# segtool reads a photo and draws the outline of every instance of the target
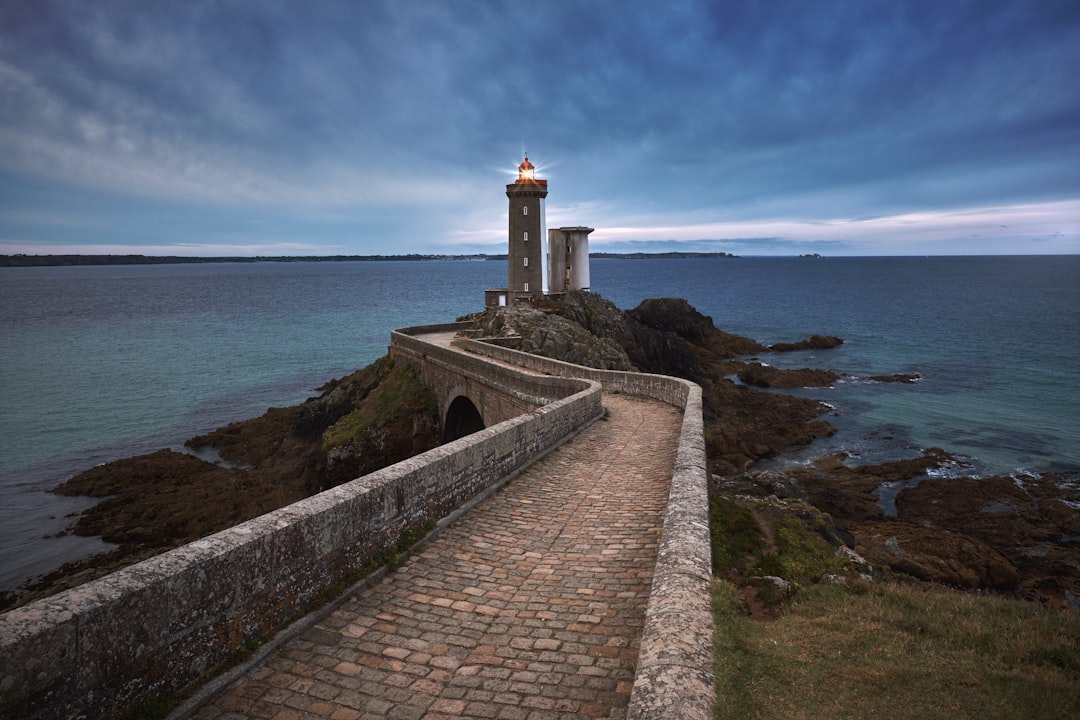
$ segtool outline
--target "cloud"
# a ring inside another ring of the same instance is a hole
[[[1080,94],[1070,69],[1080,65],[1080,6],[1068,1],[896,2],[585,3],[559,2],[528,6],[483,1],[264,3],[40,2],[0,4],[5,40],[0,46],[0,182],[37,190],[0,197],[0,236],[55,241],[65,228],[18,222],[19,213],[83,214],[102,235],[121,214],[201,213],[240,231],[259,229],[266,215],[283,218],[282,228],[369,251],[495,242],[501,232],[505,175],[526,149],[551,180],[550,223],[589,224],[613,237],[680,227],[678,238],[782,236],[770,231],[687,235],[696,228],[785,221],[836,223],[835,218],[881,217],[1063,202],[1080,196]],[[93,196],[108,210],[95,214],[80,197]]]
[[[1080,252],[1080,199],[1062,202],[999,207],[956,209],[861,218],[803,219],[662,224],[677,218],[635,218],[633,225],[601,227],[590,238],[591,248],[608,250],[653,247],[658,251],[674,249],[679,244],[701,250],[705,243],[714,251],[759,254],[826,252],[837,254],[937,254],[1002,252],[1005,246],[1037,253],[1030,245],[1038,243],[1063,253]]]

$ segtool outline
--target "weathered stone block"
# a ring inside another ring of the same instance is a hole
[[[23,708],[26,715],[32,715],[39,709],[49,707],[74,695],[78,680],[77,623],[75,616],[59,596],[12,610],[0,616],[0,699],[0,716],[6,716],[16,708]]]

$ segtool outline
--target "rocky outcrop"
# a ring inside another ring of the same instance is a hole
[[[842,453],[825,456],[815,460],[811,468],[790,470],[787,474],[806,488],[809,501],[823,511],[845,521],[882,519],[885,515],[878,503],[878,489],[888,484],[899,485],[913,478],[925,476],[928,471],[939,467],[950,461],[950,457],[942,449],[930,448],[920,457],[871,465],[848,465],[848,455]]]
[[[220,464],[168,450],[107,464],[77,476],[56,491],[108,498],[77,518],[73,533],[102,536],[120,545],[114,552],[71,564],[44,579],[19,601],[26,601],[71,586],[268,511],[436,446],[439,440],[436,403],[408,369],[385,358],[346,378],[327,384],[319,396],[294,407],[269,409],[263,416],[225,427],[187,442],[193,453],[222,460]],[[536,308],[505,308],[478,316],[481,334],[535,353],[593,367],[619,370],[634,369],[693,378],[703,385],[709,456],[714,466],[724,470],[744,469],[761,457],[832,431],[828,424],[816,419],[824,408],[816,402],[757,392],[724,379],[724,360],[740,354],[765,350],[759,343],[720,331],[682,299],[649,300],[626,314],[596,294],[570,292]]]
[[[1013,593],[1020,585],[1020,574],[1012,563],[991,546],[963,533],[893,521],[861,523],[855,526],[855,541],[857,550],[869,560],[926,581],[964,589],[982,589]]]
[[[322,388],[323,394],[298,406],[271,409],[262,417],[236,423],[188,441],[187,446],[194,449],[211,448],[230,463],[274,474],[286,469],[298,479],[306,496],[324,490],[436,446],[440,439],[437,401],[408,366],[385,357],[362,370],[340,380],[333,380]]]
[[[0,610],[83,583],[130,564],[213,533],[437,446],[440,440],[437,402],[408,366],[385,357],[362,370],[322,387],[320,395],[294,407],[272,408],[259,418],[238,422],[188,441],[187,446],[204,457],[218,456],[220,463],[210,462],[194,455],[165,450],[108,463],[77,475],[55,489],[57,493],[105,498],[76,519],[71,531],[76,535],[97,536],[118,546],[115,550],[67,565],[43,578],[17,597],[0,598]]]
[[[987,477],[928,478],[902,491],[896,499],[897,519],[915,526],[947,529],[992,548],[1016,569],[1021,582],[1013,587],[1025,598],[1055,604],[1066,601],[1080,611],[1080,489],[1075,478],[1070,482],[1058,474]]]
[[[855,549],[869,561],[919,579],[965,589],[994,590],[1057,607],[1077,607],[1080,596],[1080,486],[1057,475],[1003,477],[933,477],[928,474],[956,461],[941,449],[929,449],[917,458],[871,465],[848,465],[849,458],[841,454],[819,458],[810,469],[791,470],[784,474],[805,489],[809,503],[829,514],[840,530],[848,535]],[[889,487],[896,497],[892,503],[881,502],[881,493]]]
[[[809,339],[793,343],[777,343],[773,344],[768,347],[769,351],[776,352],[784,352],[817,349],[831,349],[843,344],[844,341],[840,338],[833,336],[824,336],[814,334]]]
[[[684,299],[676,298],[645,299],[637,308],[627,311],[626,316],[640,328],[635,337],[640,346],[638,366],[651,372],[662,372],[689,378],[700,384],[713,376],[718,361],[763,351],[765,347],[750,339],[727,333],[715,327],[711,318],[701,314]],[[683,373],[667,371],[674,363],[667,357],[671,345],[685,346],[691,359]]]
[[[780,369],[759,363],[747,363],[742,366],[737,375],[739,380],[749,385],[766,388],[789,389],[804,387],[829,387],[840,378],[840,374],[827,370],[807,368],[799,369]]]
[[[585,326],[551,311],[546,312],[527,305],[514,307],[491,308],[476,317],[478,327],[474,334],[485,339],[499,339],[501,343],[514,349],[598,369],[630,370],[633,366],[624,348],[616,338],[623,339],[616,319],[603,315],[612,324],[603,328],[597,321],[597,329],[608,334],[594,334]],[[587,322],[590,317],[583,304],[578,308],[584,311],[584,318]],[[599,321],[602,316],[598,312],[594,319]]]

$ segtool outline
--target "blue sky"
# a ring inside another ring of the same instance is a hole
[[[507,203],[504,190],[525,150],[549,183],[547,226],[591,225],[593,251],[715,250],[747,255],[892,255],[1080,252],[1080,6],[1078,0],[773,0],[651,1],[556,0],[534,3],[471,0],[237,1],[220,2],[0,0],[0,253],[122,252],[193,255],[288,255],[505,252]]]

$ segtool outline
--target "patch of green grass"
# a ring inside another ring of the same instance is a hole
[[[357,401],[353,410],[336,422],[324,435],[323,449],[327,451],[335,447],[348,444],[363,436],[369,429],[382,427],[395,417],[405,414],[413,414],[429,412],[437,414],[438,408],[436,399],[430,390],[418,379],[410,366],[402,362],[396,363],[385,356],[371,366],[376,377],[372,387],[364,386],[360,389],[364,394],[361,401]]]
[[[774,521],[775,551],[763,553],[750,571],[750,575],[768,575],[780,577],[790,582],[802,584],[819,578],[826,573],[842,571],[846,562],[836,559],[834,549],[819,535],[807,529],[800,520],[792,516],[784,515]]]
[[[1080,615],[1049,610],[1025,602],[889,583],[863,586],[857,594],[841,586],[822,584],[803,589],[786,607],[783,616],[772,622],[758,622],[748,619],[734,584],[718,578],[714,582],[716,702],[713,717],[720,718],[885,718],[1080,718]]]
[[[722,574],[734,569],[741,572],[753,562],[753,558],[766,548],[766,540],[763,530],[752,512],[744,506],[726,497],[711,497],[709,510],[713,570],[714,574]]]

